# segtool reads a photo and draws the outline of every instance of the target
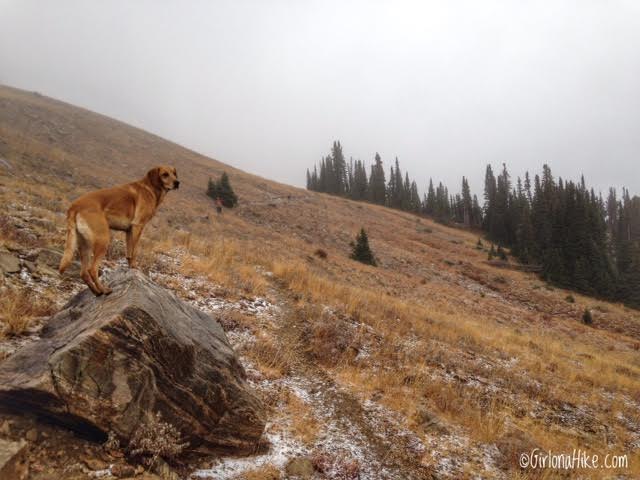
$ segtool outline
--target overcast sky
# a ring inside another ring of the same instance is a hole
[[[528,169],[536,172],[547,161],[556,175],[576,177],[581,171],[596,188],[625,185],[640,194],[640,1],[489,0],[397,1],[168,1],[154,0],[64,1],[0,0],[0,83],[39,92],[94,110],[143,128],[232,165],[288,184],[303,185],[305,169],[328,153],[332,141],[340,138],[346,155],[370,162],[378,150],[388,168],[395,155],[423,189],[430,176],[446,183],[457,192],[462,174],[469,176],[474,193],[481,193],[486,162],[507,163],[514,177]]]

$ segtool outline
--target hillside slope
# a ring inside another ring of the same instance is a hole
[[[171,192],[143,236],[141,264],[151,278],[220,318],[234,347],[240,352],[253,383],[273,409],[266,437],[272,442],[271,452],[254,458],[213,460],[201,465],[200,475],[216,478],[266,478],[296,456],[310,460],[318,478],[347,478],[358,470],[362,478],[511,478],[532,473],[518,468],[518,454],[536,447],[562,454],[579,447],[593,454],[628,455],[628,466],[616,472],[629,478],[640,477],[640,313],[629,309],[546,286],[534,275],[487,264],[486,245],[477,248],[478,233],[451,228],[402,212],[298,189],[254,176],[112,119],[30,92],[0,86],[0,240],[22,260],[21,272],[0,277],[5,298],[19,299],[23,289],[35,290],[45,306],[30,313],[36,318],[50,312],[80,286],[71,278],[61,279],[46,269],[34,275],[25,262],[35,248],[61,249],[64,241],[64,212],[70,201],[82,192],[135,179],[157,164],[175,165],[182,183],[180,190]],[[226,170],[240,200],[239,207],[218,217],[205,193],[207,179]],[[350,243],[361,226],[366,228],[379,264],[377,269],[349,260]],[[117,234],[106,270],[122,263],[122,239]],[[34,337],[42,320],[37,318],[22,329]],[[578,471],[594,478],[613,474],[610,470]],[[580,322],[585,308],[594,314],[591,327]],[[6,299],[0,314],[8,324],[11,306]],[[4,349],[10,351],[25,340],[10,339]]]

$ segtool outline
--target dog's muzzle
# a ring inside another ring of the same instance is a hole
[[[178,189],[180,184],[181,183],[177,180],[175,180],[174,183],[173,187],[174,189]]]

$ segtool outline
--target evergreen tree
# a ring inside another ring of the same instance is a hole
[[[339,195],[344,195],[347,190],[347,173],[346,164],[341,145],[339,141],[334,141],[331,152],[332,166],[332,186],[330,192]]]
[[[231,186],[229,178],[226,172],[223,172],[219,181],[217,184],[217,196],[221,199],[224,206],[228,208],[232,208],[238,204],[238,200],[237,196],[233,190]]]
[[[369,188],[366,170],[363,161],[357,160],[354,165],[353,170],[353,184],[350,189],[350,197],[355,200],[364,200],[368,199],[368,188]]]
[[[215,200],[218,196],[218,194],[217,183],[210,177],[209,177],[207,189],[207,195],[211,198]]]
[[[360,233],[356,237],[356,241],[353,248],[350,258],[351,258],[362,263],[368,264],[373,266],[377,265],[375,258],[370,248],[366,231],[362,227]]]
[[[375,161],[371,168],[370,182],[370,190],[371,202],[384,205],[386,201],[386,183],[384,169],[380,155],[376,152]]]
[[[436,209],[436,195],[432,179],[430,177],[428,191],[425,201],[424,208],[424,213],[431,216],[435,215]]]
[[[218,181],[213,181],[210,177],[208,181],[207,195],[214,200],[220,199],[225,207],[232,208],[238,203],[238,199],[231,186],[228,175],[224,171],[223,173]]]
[[[473,207],[473,202],[470,191],[469,185],[467,180],[463,175],[462,182],[462,195],[461,199],[462,221],[463,224],[468,227],[474,223],[473,214],[474,214]]]

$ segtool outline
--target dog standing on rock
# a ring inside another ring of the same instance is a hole
[[[145,226],[153,217],[167,192],[179,188],[176,169],[168,166],[159,166],[150,170],[143,179],[135,182],[84,194],[72,203],[67,213],[67,235],[65,249],[59,268],[62,274],[72,261],[75,251],[79,251],[81,263],[81,277],[95,295],[109,294],[112,290],[101,283],[99,279],[99,265],[107,250],[110,240],[110,229],[126,232],[126,256],[130,268],[135,268],[136,247]]]

